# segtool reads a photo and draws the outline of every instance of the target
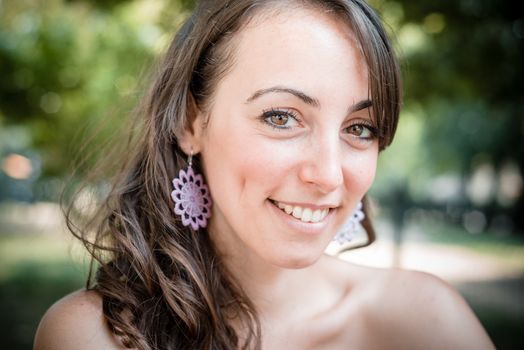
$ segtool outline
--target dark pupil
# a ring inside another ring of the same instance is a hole
[[[288,116],[280,114],[278,115],[273,115],[271,118],[271,119],[274,124],[279,125],[281,126],[286,124],[288,119]]]
[[[359,125],[355,125],[351,127],[351,132],[358,136],[360,136],[361,135],[363,131],[363,127]]]

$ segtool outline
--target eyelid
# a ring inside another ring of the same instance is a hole
[[[352,120],[345,128],[344,126],[344,130],[346,130],[354,126],[358,126],[358,125],[362,126],[366,128],[370,131],[371,135],[371,137],[364,137],[364,138],[356,136],[356,138],[363,140],[371,140],[375,139],[379,137],[379,130],[375,125],[375,124],[368,120],[356,119],[358,120]]]
[[[275,124],[268,122],[267,119],[273,116],[278,115],[284,115],[293,119],[298,124],[300,124],[298,113],[292,109],[286,108],[277,108],[271,107],[273,108],[263,110],[262,114],[260,117],[260,121],[271,127],[278,130],[284,130],[291,129],[293,126],[279,126]]]
[[[377,128],[374,123],[368,120],[364,119],[352,119],[345,128],[348,128],[355,125],[362,125],[372,130],[377,130]]]
[[[281,114],[285,114],[291,116],[295,119],[297,119],[297,114],[293,109],[289,108],[278,108],[272,107],[268,109],[264,109],[262,114],[266,116],[270,115]]]

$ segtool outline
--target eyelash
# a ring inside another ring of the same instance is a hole
[[[299,124],[299,118],[297,114],[292,110],[280,110],[272,108],[264,111],[260,117],[261,121],[272,128],[281,131],[286,130],[291,128],[291,126],[279,126],[269,121],[270,118],[276,116],[284,116],[292,119]],[[360,126],[368,130],[372,134],[368,137],[363,137],[355,136],[356,139],[363,141],[370,141],[378,137],[378,129],[372,124],[369,122],[359,121],[344,128],[346,130],[356,126]]]
[[[378,129],[373,125],[369,122],[359,121],[355,123],[348,126],[343,129],[347,130],[353,127],[358,126],[362,127],[370,131],[370,135],[369,137],[365,137],[355,136],[357,139],[365,141],[370,141],[378,137]]]
[[[299,118],[297,114],[293,111],[291,110],[280,110],[272,108],[271,109],[263,111],[263,112],[260,118],[262,122],[271,127],[275,129],[280,131],[285,130],[292,128],[289,126],[279,126],[269,121],[270,118],[276,116],[284,116],[290,118],[292,118],[295,122],[299,123]]]

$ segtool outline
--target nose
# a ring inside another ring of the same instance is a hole
[[[323,193],[329,193],[333,191],[343,184],[344,179],[343,174],[340,147],[338,140],[328,139],[317,141],[308,147],[310,149],[304,151],[304,156],[299,173],[300,180],[313,186]]]

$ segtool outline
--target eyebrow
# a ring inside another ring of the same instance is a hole
[[[366,100],[362,100],[353,105],[349,107],[348,111],[348,115],[352,114],[352,113],[372,107],[373,104],[371,100],[369,99],[364,99]]]
[[[246,103],[249,103],[265,94],[272,93],[287,93],[295,96],[300,99],[307,104],[311,105],[318,108],[320,104],[318,100],[312,97],[311,97],[304,93],[295,89],[286,87],[279,86],[275,86],[270,88],[262,89],[257,91],[250,97],[246,101]]]
[[[320,104],[319,100],[308,95],[298,90],[292,88],[280,86],[275,86],[269,88],[257,90],[253,95],[246,100],[246,103],[250,103],[256,99],[266,94],[271,93],[285,93],[290,94],[295,96],[307,104],[315,107],[320,108]],[[370,107],[373,105],[371,100],[366,99],[360,101],[353,105],[349,107],[348,111],[348,115],[353,113]]]

